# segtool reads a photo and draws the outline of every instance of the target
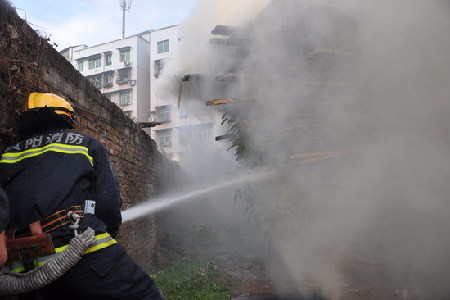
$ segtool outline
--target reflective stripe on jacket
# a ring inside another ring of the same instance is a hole
[[[91,165],[93,165],[93,158],[89,155],[87,147],[70,145],[67,145],[59,143],[53,143],[39,148],[33,148],[25,151],[19,152],[15,152],[7,153],[3,154],[0,160],[0,163],[16,163],[24,159],[34,157],[50,151],[63,153],[70,154],[81,154],[87,157]]]
[[[108,247],[112,245],[117,243],[117,241],[111,237],[108,233],[103,233],[105,234],[100,234],[96,235],[96,241],[92,244],[90,246],[84,253],[85,254],[94,252]],[[61,247],[55,248],[55,254],[45,255],[47,256],[41,256],[34,259],[34,266],[37,267],[44,265],[46,262],[65,250],[69,245],[65,245]],[[20,260],[16,260],[3,267],[1,271],[6,272],[20,273],[26,270],[23,264]]]

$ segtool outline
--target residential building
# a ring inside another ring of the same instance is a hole
[[[138,122],[157,122],[161,124],[151,129],[146,130],[157,143],[161,152],[171,159],[178,161],[192,157],[191,153],[198,152],[192,148],[214,145],[214,138],[222,128],[220,124],[221,114],[211,110],[212,116],[204,112],[200,117],[198,110],[206,110],[205,106],[197,103],[195,107],[191,107],[185,103],[178,107],[176,94],[161,97],[156,90],[157,83],[161,80],[165,69],[172,59],[179,54],[179,44],[181,39],[178,26],[174,25],[156,30],[149,30],[135,35],[90,47],[82,45],[67,48],[60,52],[83,75],[87,78],[109,99],[123,109],[123,111]]]
[[[150,42],[150,31],[149,31],[90,47],[83,45],[67,48],[60,52],[69,60],[79,72],[92,82],[94,86],[100,90],[106,97],[123,109],[125,113],[139,122],[144,122],[148,121],[148,115],[150,108],[150,89],[149,85],[150,77],[150,72],[149,68],[150,58],[149,48]]]
[[[204,105],[200,107],[197,105],[193,107],[184,102],[178,106],[178,99],[176,94],[163,98],[158,95],[156,88],[158,82],[164,74],[164,70],[167,66],[179,53],[179,43],[181,39],[178,26],[170,26],[162,29],[152,31],[150,34],[150,55],[151,61],[150,65],[151,107],[151,117],[150,121],[162,122],[162,124],[153,128],[151,133],[152,137],[157,143],[161,152],[165,153],[170,159],[180,162],[190,158],[192,153],[198,151],[193,148],[212,146],[214,142],[215,135],[220,126],[220,117],[215,111],[211,111],[212,115],[203,113],[200,117],[199,109],[205,109]]]
[[[80,44],[82,45],[73,46],[66,48],[61,51],[60,52],[62,56],[66,58],[69,62],[72,62],[74,58],[74,52],[88,47],[88,46],[84,44]]]

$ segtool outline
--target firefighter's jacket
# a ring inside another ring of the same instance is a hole
[[[8,222],[9,215],[8,206],[7,197],[5,193],[1,187],[0,188],[0,231],[4,231]]]
[[[71,129],[58,129],[34,136],[24,140],[6,149],[0,160],[0,183],[8,195],[10,207],[10,229],[17,229],[26,227],[31,223],[38,220],[43,221],[47,217],[60,210],[76,205],[84,205],[85,200],[94,200],[96,204],[95,215],[85,215],[80,222],[80,230],[90,227],[98,233],[116,233],[121,223],[120,207],[122,203],[116,178],[109,161],[106,150],[99,141],[87,135]],[[67,244],[73,236],[73,231],[66,226],[62,226],[51,232],[54,243],[56,247]]]

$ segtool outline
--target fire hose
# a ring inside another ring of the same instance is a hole
[[[89,247],[89,245],[95,242],[95,231],[89,228],[80,234],[75,234],[75,237],[71,239],[68,247],[64,251],[59,253],[50,259],[43,265],[36,268],[26,273],[16,273],[8,272],[0,274],[0,295],[12,295],[26,293],[40,288],[54,281],[63,275],[81,259],[84,253]]]

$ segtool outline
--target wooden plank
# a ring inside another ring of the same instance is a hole
[[[216,105],[220,105],[234,103],[249,103],[257,101],[254,99],[246,99],[236,98],[234,99],[217,99],[206,101],[206,105],[209,106]]]
[[[347,154],[343,152],[312,152],[310,153],[303,153],[290,155],[289,158],[291,160],[301,160],[298,162],[303,163],[305,163],[314,162],[327,159],[330,158],[339,157]]]
[[[163,124],[163,122],[140,122],[137,124],[141,125],[142,128],[146,128],[153,127]]]

